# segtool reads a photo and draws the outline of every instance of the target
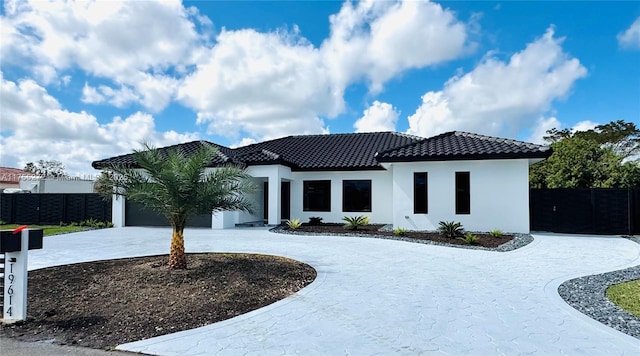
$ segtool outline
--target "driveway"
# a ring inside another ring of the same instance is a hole
[[[526,247],[507,253],[452,248],[371,238],[294,236],[274,234],[262,229],[211,230],[207,229],[188,229],[185,234],[187,252],[243,252],[282,255],[308,263],[318,270],[317,280],[295,295],[271,305],[238,317],[200,328],[122,345],[117,349],[159,355],[374,355],[464,354],[483,355],[549,354],[630,355],[640,351],[640,341],[596,322],[571,308],[558,295],[557,288],[563,281],[579,276],[609,271],[640,264],[640,245],[621,238],[534,234],[535,241]],[[168,253],[171,233],[169,229],[127,227],[45,237],[44,249],[30,252],[30,269],[86,261]]]

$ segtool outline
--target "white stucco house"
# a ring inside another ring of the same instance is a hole
[[[413,230],[436,230],[439,221],[459,221],[469,231],[489,231],[496,228],[508,232],[529,232],[529,166],[548,157],[551,153],[550,147],[463,132],[450,132],[429,138],[425,138],[392,132],[291,136],[233,149],[204,141],[197,141],[161,148],[159,150],[180,149],[186,153],[193,152],[202,145],[213,145],[218,148],[217,156],[211,163],[211,169],[223,164],[236,164],[244,166],[260,188],[253,198],[256,208],[256,213],[224,212],[198,218],[200,226],[216,228],[232,228],[239,224],[257,222],[278,225],[285,219],[298,218],[305,221],[314,216],[323,218],[323,222],[340,222],[344,216],[367,215],[373,223],[392,224],[397,227]],[[127,214],[127,209],[139,211],[129,206],[123,198],[113,199],[113,221],[116,226],[143,224],[133,213]],[[111,164],[127,164],[135,166],[133,155],[129,154],[93,162],[93,168],[102,169]]]

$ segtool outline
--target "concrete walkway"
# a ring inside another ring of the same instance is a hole
[[[266,307],[232,319],[200,328],[122,345],[117,349],[159,355],[413,355],[447,354],[502,355],[534,354],[633,355],[640,352],[640,341],[594,321],[571,308],[558,295],[557,288],[562,282],[574,277],[619,269],[640,264],[640,245],[620,238],[584,236],[536,235],[533,243],[519,250],[503,253],[452,248],[379,239],[343,237],[315,237],[272,234],[264,229],[223,230],[189,229],[185,233],[187,252],[246,252],[282,255],[308,263],[318,270],[317,280],[295,295]],[[168,253],[170,230],[161,228],[118,228],[54,236],[45,238],[44,249],[30,252],[29,267],[36,268],[86,261]]]

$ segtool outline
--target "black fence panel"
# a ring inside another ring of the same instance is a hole
[[[6,223],[19,224],[53,224],[79,222],[89,219],[94,219],[100,221],[111,221],[111,201],[106,201],[98,194],[91,193],[83,194],[75,194],[0,194],[0,220]]]
[[[38,194],[40,201],[38,210],[39,212],[39,224],[58,224],[64,221],[65,211],[65,198],[64,194]]]
[[[5,222],[13,221],[13,210],[14,205],[13,200],[13,194],[0,194],[0,221]]]
[[[640,226],[640,189],[530,189],[530,221],[532,230],[566,233],[601,234],[638,234]]]
[[[29,224],[40,224],[40,194],[21,194],[14,197],[14,220],[8,223]]]

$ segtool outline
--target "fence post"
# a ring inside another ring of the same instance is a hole
[[[627,225],[628,229],[628,233],[630,236],[633,235],[634,229],[633,223],[635,222],[633,220],[634,216],[634,211],[632,188],[628,188],[627,190],[628,208],[628,223]]]

